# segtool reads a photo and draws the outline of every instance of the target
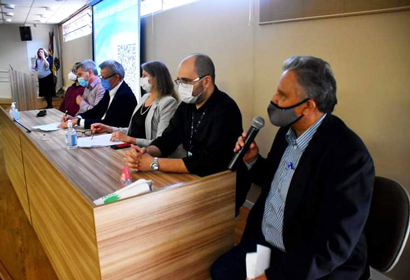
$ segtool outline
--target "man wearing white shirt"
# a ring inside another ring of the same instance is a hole
[[[113,60],[107,60],[100,64],[101,72],[100,76],[102,85],[106,90],[103,98],[95,107],[88,111],[81,114],[74,118],[70,116],[64,117],[62,125],[63,128],[67,126],[67,120],[71,120],[73,124],[86,129],[90,128],[91,124],[99,122],[112,126],[121,127],[127,127],[133,112],[137,104],[137,101],[131,89],[124,80],[125,72],[121,64]]]

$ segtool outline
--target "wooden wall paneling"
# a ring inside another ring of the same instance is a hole
[[[228,171],[206,177],[173,189],[165,189],[145,195],[132,198],[95,208],[95,222],[100,261],[102,279],[208,279],[210,266],[215,259],[232,247],[234,239],[234,219],[235,189],[236,179],[234,173]]]
[[[95,232],[92,206],[61,174],[28,139],[26,135],[22,134],[23,157],[26,169],[26,175],[31,208],[33,226],[57,274],[60,279],[100,279],[98,255],[95,237]]]
[[[36,104],[37,94],[35,86],[35,81],[33,75],[29,75],[15,70],[9,70],[12,99],[12,101],[17,103],[17,107],[20,111],[24,111],[36,109]]]
[[[16,193],[25,212],[31,224],[31,217],[26,182],[24,172],[24,168],[21,149],[20,142],[20,130],[14,125],[6,112],[3,108],[0,108],[0,118],[2,135],[1,139],[3,148],[4,159],[6,164],[6,170],[9,177],[14,187]]]

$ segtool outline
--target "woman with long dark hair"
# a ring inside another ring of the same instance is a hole
[[[56,95],[52,70],[53,61],[52,57],[48,55],[47,51],[43,48],[39,48],[35,56],[35,60],[33,62],[32,69],[38,72],[39,90],[39,97],[45,97],[47,104],[47,108],[53,108],[52,101],[52,97]]]
[[[174,84],[168,69],[161,61],[152,61],[142,64],[142,76],[140,79],[140,86],[148,93],[143,95],[133,114],[128,128],[120,128],[108,126],[100,123],[93,124],[91,128],[94,133],[109,132],[114,132],[112,136],[112,140],[117,139],[121,141],[135,144],[142,147],[147,146],[156,138],[162,135],[162,133],[168,126],[170,120],[173,116],[178,106],[178,97],[174,89]]]

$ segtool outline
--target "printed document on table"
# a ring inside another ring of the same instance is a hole
[[[56,123],[52,123],[44,125],[33,126],[32,128],[34,129],[38,129],[44,131],[54,131],[59,130],[58,125],[62,124],[60,123],[62,122],[54,122]]]
[[[95,147],[103,147],[121,144],[125,143],[124,142],[118,141],[110,141],[111,137],[111,134],[102,134],[104,135],[99,135],[92,137],[90,137],[78,138],[78,147],[88,148]]]

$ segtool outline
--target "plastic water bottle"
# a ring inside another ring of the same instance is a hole
[[[132,183],[132,181],[129,169],[127,166],[123,166],[122,169],[122,173],[120,179],[120,188],[122,188]]]
[[[16,107],[14,114],[14,119],[17,121],[19,121],[19,112],[17,108]]]
[[[68,128],[66,132],[66,146],[67,150],[77,148],[77,135],[72,123],[70,119],[68,122]]]
[[[16,105],[16,102],[12,102],[10,112],[9,110],[9,114],[12,120],[13,119],[15,118]]]

